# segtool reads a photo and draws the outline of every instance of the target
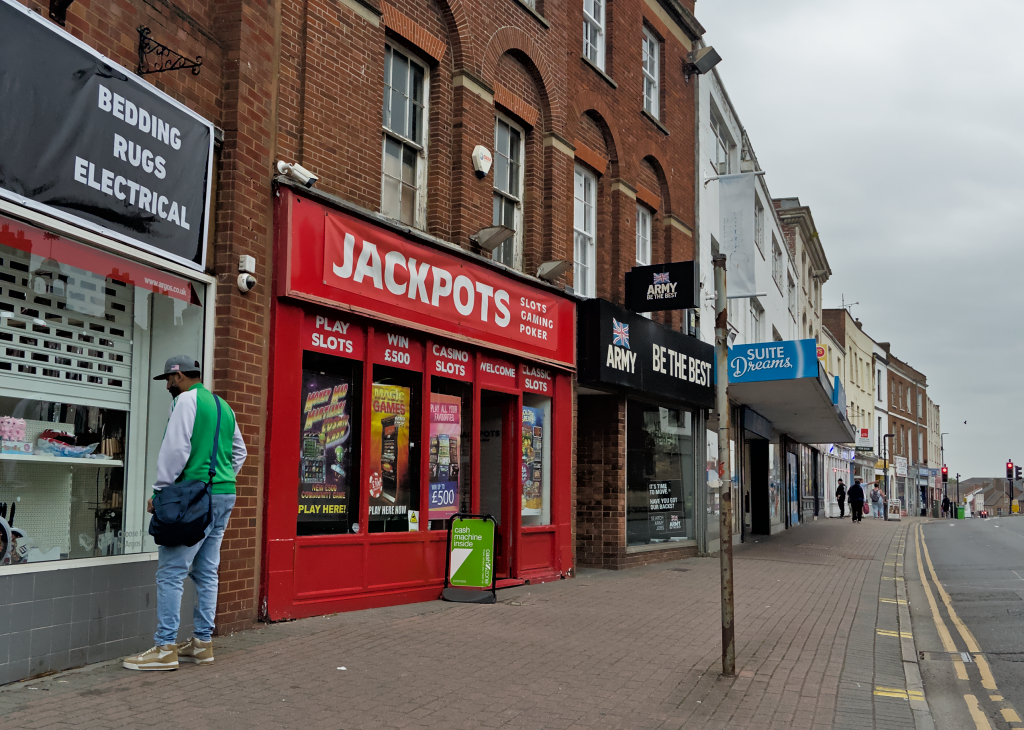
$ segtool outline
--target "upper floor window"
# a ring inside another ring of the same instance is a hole
[[[750,298],[750,322],[751,320],[750,343],[758,343],[764,341],[763,332],[763,321],[764,310],[756,298]]]
[[[726,135],[723,125],[714,113],[711,117],[712,143],[714,147],[711,156],[717,175],[724,175],[731,173],[730,156],[731,142]]]
[[[760,201],[759,197],[755,194],[755,198],[754,221],[755,225],[754,230],[754,239],[758,249],[763,254],[765,214],[764,208]]]
[[[882,400],[882,372],[879,368],[877,371],[877,380],[876,387],[877,399],[880,403]]]
[[[917,393],[917,416],[920,418],[923,414],[922,398],[922,394],[919,390]]]
[[[780,292],[783,291],[783,260],[782,251],[773,232],[772,235],[772,273],[773,279],[779,288]]]
[[[522,270],[523,211],[522,206],[523,171],[523,134],[521,129],[503,117],[496,117],[494,137],[494,180],[492,224],[505,226],[515,231],[492,252],[493,259],[517,270]]]
[[[595,255],[597,179],[594,175],[580,166],[576,166],[574,180],[574,291],[584,297],[594,297],[596,289]]]
[[[638,204],[637,209],[636,236],[636,264],[639,266],[645,266],[651,264],[651,212],[644,206]]]
[[[658,39],[645,27],[643,31],[642,47],[643,67],[644,109],[657,119],[659,115],[659,51],[660,45]]]
[[[603,71],[605,64],[605,0],[584,0],[583,49],[585,57]]]
[[[425,125],[428,76],[425,67],[410,56],[387,44],[385,51],[383,109],[383,157],[381,213],[407,224],[423,228],[425,216],[425,200],[424,181],[426,165]]]

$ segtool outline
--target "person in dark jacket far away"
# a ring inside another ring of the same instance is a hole
[[[863,506],[865,497],[861,482],[858,477],[848,491],[848,498],[850,506],[852,518],[854,522],[861,522],[863,514]]]
[[[942,504],[942,517],[947,518],[950,508],[950,501],[947,495],[943,497]]]
[[[846,487],[842,479],[839,479],[836,491],[836,496],[840,511],[840,519],[844,519],[845,515],[844,511],[846,496]]]

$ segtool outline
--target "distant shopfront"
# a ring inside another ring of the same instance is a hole
[[[854,443],[855,435],[845,416],[845,395],[839,378],[829,378],[818,361],[815,339],[740,345],[730,349],[728,365],[731,401],[742,405],[733,421],[733,434],[739,434],[736,461],[740,466],[739,489],[744,516],[743,533],[768,534],[826,514],[826,485],[831,483],[825,473],[826,458],[820,447]]]
[[[437,598],[444,582],[446,519],[457,512],[490,513],[498,522],[496,568],[499,579],[519,582],[557,579],[573,570],[570,519],[574,301],[557,290],[507,275],[503,270],[434,239],[408,237],[327,197],[312,199],[281,186],[277,203],[276,298],[274,304],[263,586],[268,618],[279,619]]]
[[[708,409],[713,405],[712,367],[713,347],[601,299],[580,303],[578,329],[580,362],[578,399],[577,554],[579,564],[615,568],[697,554],[698,534],[705,529],[706,515],[703,492],[696,489],[705,480],[704,426]]]

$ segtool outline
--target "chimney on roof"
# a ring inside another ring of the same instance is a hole
[[[859,319],[855,319],[855,323],[858,328],[858,329],[863,330],[863,325],[861,321]]]

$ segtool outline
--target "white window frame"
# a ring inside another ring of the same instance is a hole
[[[583,0],[583,56],[601,70],[605,70],[605,38],[606,0]],[[589,5],[594,11],[588,10]]]
[[[760,253],[764,256],[764,239],[765,217],[765,210],[763,204],[761,203],[760,196],[755,193],[755,203],[754,218],[755,226],[754,235],[755,243]]]
[[[731,150],[733,146],[731,139],[727,138],[723,129],[724,124],[713,111],[710,118],[711,134],[711,161],[717,175],[731,174]],[[719,152],[723,154],[719,161]]]
[[[397,132],[385,123],[384,112],[382,112],[382,163],[381,186],[381,213],[392,217],[385,210],[385,192],[388,179],[396,179],[385,172],[387,160],[387,148],[389,139],[401,145],[402,153],[407,148],[416,153],[415,185],[410,186],[416,198],[413,207],[413,221],[402,221],[419,229],[425,229],[427,196],[426,190],[427,152],[429,136],[429,95],[430,85],[429,66],[418,57],[399,45],[389,41],[385,45],[385,55],[398,53],[421,70],[423,75],[423,82],[421,112],[421,137],[419,141]],[[384,103],[390,112],[392,82],[393,78],[384,78]],[[410,91],[411,87],[406,86],[406,102],[412,104]],[[406,182],[399,180],[404,194]],[[401,220],[401,203],[399,203],[399,214],[396,220]],[[388,71],[389,65],[385,62],[385,75]],[[413,76],[410,72],[409,77],[410,85]]]
[[[643,76],[643,109],[655,118],[659,118],[660,111],[660,40],[645,26],[643,30],[642,46]]]
[[[646,266],[651,264],[651,236],[653,216],[651,211],[645,206],[638,204],[636,212],[637,213],[636,232],[636,265],[641,266]]]
[[[782,294],[783,289],[783,282],[782,278],[783,272],[783,260],[781,248],[773,231],[771,236],[772,240],[772,252],[773,256],[772,263],[772,269],[773,279]]]
[[[492,259],[503,263],[511,268],[521,271],[523,266],[523,253],[524,213],[523,208],[525,173],[525,132],[523,128],[504,115],[496,112],[494,128],[494,157],[496,162],[499,155],[510,160],[499,148],[498,137],[499,126],[503,124],[519,135],[518,154],[518,173],[516,181],[518,196],[511,191],[504,190],[496,184],[493,187],[492,210],[492,222],[493,220],[493,200],[499,198],[514,203],[514,218],[512,227],[516,232],[492,251]],[[496,172],[493,181],[498,182]]]
[[[596,236],[597,176],[576,164],[574,174],[574,292],[582,297],[592,298],[596,296]],[[585,250],[587,263],[581,264],[579,255],[582,246]],[[588,185],[590,193],[589,202],[587,198]]]
[[[758,343],[764,341],[763,333],[764,313],[764,309],[755,297],[751,297],[749,301],[750,303],[750,319],[751,323],[750,338],[750,343]]]

